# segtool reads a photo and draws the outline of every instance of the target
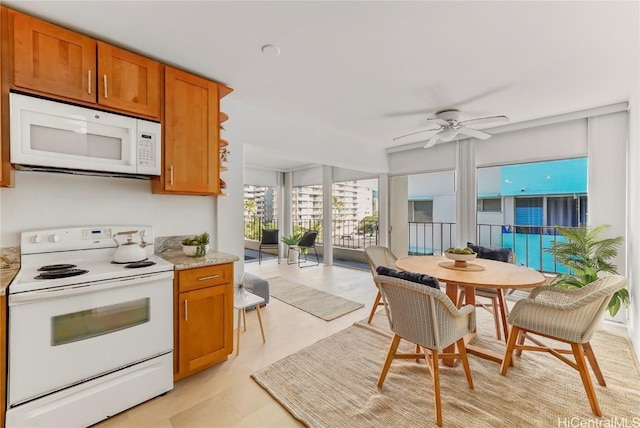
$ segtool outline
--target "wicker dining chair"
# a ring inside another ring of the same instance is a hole
[[[439,289],[406,280],[383,275],[375,275],[374,280],[381,292],[389,323],[394,335],[377,383],[378,388],[382,386],[393,359],[424,359],[433,379],[434,400],[437,426],[442,426],[442,415],[440,391],[439,359],[461,359],[469,389],[473,389],[473,382],[464,342],[464,336],[474,331],[476,322],[474,306],[468,305],[458,309],[444,292]],[[398,353],[397,349],[401,339],[414,343],[424,352],[414,354]],[[457,353],[445,353],[441,351],[454,343],[457,345]]]
[[[498,340],[502,340],[502,330],[504,333],[505,342],[508,335],[507,316],[509,311],[506,302],[503,290],[492,288],[481,288],[475,288],[475,296],[487,299],[492,303],[485,303],[476,301],[476,307],[480,307],[493,314],[496,336]],[[468,241],[467,246],[477,253],[477,257],[497,261],[515,263],[515,257],[511,248],[498,248],[479,246],[469,242]],[[465,288],[460,286],[457,306],[460,308],[465,298]]]
[[[501,368],[501,374],[505,376],[512,361],[513,350],[537,351],[548,352],[575,369],[579,371],[592,411],[597,417],[602,415],[584,356],[586,356],[600,385],[607,386],[589,342],[613,294],[627,285],[627,279],[619,275],[610,275],[597,280],[580,289],[566,289],[550,286],[543,286],[533,289],[528,298],[516,302],[507,319],[512,326]],[[553,339],[571,345],[571,350],[548,347],[530,334]],[[536,346],[524,345],[526,338],[533,342]],[[574,362],[562,354],[574,354]]]
[[[370,246],[364,249],[364,255],[370,267],[372,275],[375,276],[378,267],[383,266],[391,268],[395,268],[395,262],[397,258],[393,252],[388,248],[384,246]],[[368,322],[370,324],[379,306],[383,305],[381,298],[381,294],[379,288],[369,315]]]

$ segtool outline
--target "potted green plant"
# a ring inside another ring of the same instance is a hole
[[[611,226],[606,224],[589,229],[584,226],[576,228],[557,227],[558,232],[564,239],[554,241],[552,247],[544,250],[554,256],[556,261],[569,269],[569,273],[561,273],[554,280],[551,285],[569,289],[581,288],[598,279],[600,274],[606,273],[617,274],[617,267],[609,261],[617,256],[619,247],[623,240],[622,236],[611,238],[601,238],[600,234]],[[626,288],[616,292],[609,301],[607,308],[611,316],[615,316],[622,303],[626,308],[629,304],[629,294]]]
[[[288,252],[287,250],[288,258],[288,263],[296,263],[298,258],[299,249],[295,247],[298,243],[302,237],[302,233],[292,233],[291,235],[285,236],[281,238],[282,242],[288,245]]]
[[[210,237],[208,233],[204,231],[202,234],[184,238],[182,241],[183,251],[186,255],[194,257],[202,257],[209,251],[209,247]]]

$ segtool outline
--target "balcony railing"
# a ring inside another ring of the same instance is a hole
[[[516,263],[542,272],[557,273],[567,273],[567,268],[556,262],[553,256],[544,250],[550,248],[556,240],[563,239],[554,226],[502,225],[478,224],[476,245],[511,248],[514,252]],[[408,227],[409,247],[408,252],[412,255],[439,255],[457,241],[455,223],[439,223],[409,222]],[[379,229],[377,221],[361,220],[332,220],[332,236],[333,246],[339,248],[360,249],[379,244]],[[259,217],[245,217],[245,239],[260,241],[263,228],[276,228],[275,221],[263,222]],[[293,233],[302,233],[307,230],[318,230],[316,244],[323,245],[322,219],[309,219],[293,222]]]
[[[556,273],[566,273],[568,268],[556,262],[553,256],[544,250],[550,248],[556,240],[564,239],[557,231],[556,226],[502,225],[478,224],[476,245],[511,248],[515,256],[515,263],[543,272]],[[439,255],[456,242],[456,225],[452,223],[432,223],[410,222],[408,227],[409,243],[409,254]]]
[[[378,245],[379,241],[379,230],[377,221],[363,220],[332,220],[332,236],[333,246],[337,247],[355,249],[363,249],[371,245]],[[263,228],[271,228],[275,227],[273,222],[263,223],[261,219],[257,217],[245,217],[244,232],[245,239],[259,241],[261,236],[261,232]],[[316,244],[322,245],[323,241],[322,224],[322,219],[310,219],[294,221],[292,227],[294,233],[302,233],[308,230],[314,230],[318,231],[318,235],[316,239]]]

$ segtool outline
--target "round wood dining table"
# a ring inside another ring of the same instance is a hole
[[[509,263],[477,258],[467,263],[468,270],[443,267],[442,264],[453,265],[452,261],[443,256],[409,256],[397,260],[395,264],[398,269],[430,275],[442,282],[446,283],[446,293],[455,305],[458,295],[459,287],[464,287],[466,304],[475,305],[475,288],[496,289],[500,305],[500,311],[505,334],[505,342],[508,336],[506,317],[507,310],[504,295],[504,289],[529,289],[545,284],[545,278],[539,271]],[[465,340],[467,352],[485,358],[501,363],[504,356],[486,349],[468,343],[476,335],[471,333]],[[454,352],[454,344],[444,351],[447,352]],[[448,365],[453,365],[454,361],[443,361]]]

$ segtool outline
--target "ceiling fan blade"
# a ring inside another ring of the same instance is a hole
[[[424,147],[425,149],[433,146],[437,143],[438,139],[439,136],[437,134],[431,138]]]
[[[464,127],[460,129],[459,128],[459,133],[471,137],[483,140],[490,138],[493,135],[482,131],[470,128]]]
[[[422,137],[426,139],[429,138],[441,131],[441,127],[436,129],[427,129],[411,133],[397,137],[393,138],[393,142],[394,141],[411,136],[423,133],[429,133],[425,136]]]
[[[509,117],[502,115],[497,115],[499,116],[494,116],[472,119],[459,122],[459,124],[466,126],[472,125],[474,126],[487,124],[504,122],[509,121]]]

